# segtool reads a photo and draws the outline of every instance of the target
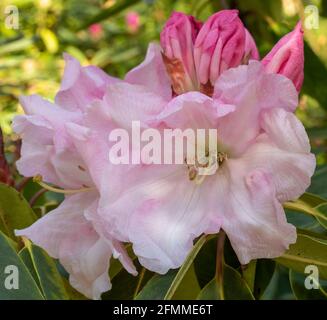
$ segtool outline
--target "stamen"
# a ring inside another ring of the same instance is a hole
[[[205,163],[196,161],[196,165],[190,165],[187,163],[187,159],[184,160],[188,170],[188,176],[190,181],[194,181],[196,185],[201,185],[204,181],[206,177],[215,173],[226,159],[227,159],[227,154],[223,152],[218,152],[216,157],[210,157],[208,154],[207,157],[208,161]]]
[[[56,193],[65,194],[75,194],[77,193],[90,191],[94,189],[95,188],[87,187],[79,189],[61,189],[54,187],[51,186],[42,181],[43,179],[41,175],[35,175],[37,176],[33,177],[33,181],[37,183],[45,189]]]

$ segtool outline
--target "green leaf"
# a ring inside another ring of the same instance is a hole
[[[307,265],[316,265],[319,269],[319,273],[321,278],[327,279],[327,257],[326,253],[327,247],[327,240],[320,239],[309,236],[308,235],[298,234],[297,241],[296,243],[291,245],[284,255],[276,259],[275,260],[279,263],[289,268],[298,272],[302,273]]]
[[[257,262],[256,260],[252,260],[251,262],[242,269],[242,275],[244,280],[245,280],[249,287],[252,293],[254,290],[255,281],[256,273],[256,266]]]
[[[304,193],[300,198],[300,199],[294,202],[288,202],[283,206],[287,209],[296,210],[315,217],[320,224],[322,226],[327,229],[327,200],[319,196],[309,193]]]
[[[327,77],[327,70],[324,64],[305,41],[304,51],[305,55],[305,62],[304,71],[305,77],[302,92],[316,99],[323,108],[327,109],[327,97],[325,93],[325,80]]]
[[[163,275],[157,275],[153,276],[136,298],[136,300],[163,300],[168,290],[172,284],[177,274],[177,270],[170,270],[167,274]]]
[[[44,295],[47,300],[68,300],[69,297],[65,289],[65,286],[62,278],[56,266],[55,262],[44,250],[37,246],[32,244],[28,240],[24,240],[27,249],[30,257],[29,261],[26,255],[26,251],[21,252],[21,257],[22,255],[31,271],[33,269],[35,270],[30,272],[38,279],[37,283],[38,283]]]
[[[269,285],[274,274],[276,266],[276,264],[273,260],[265,259],[258,259],[256,265],[256,269],[255,280],[254,284],[253,293],[256,299],[259,299],[264,295],[265,291]]]
[[[219,286],[216,278],[213,278],[212,280],[207,283],[207,284],[201,291],[197,298],[197,300],[221,300],[220,297]]]
[[[152,277],[153,273],[146,270],[144,275],[142,276],[142,280],[140,284],[140,276],[142,268],[136,259],[133,261],[136,267],[139,272],[139,276],[134,276],[128,273],[125,269],[121,269],[111,280],[112,284],[112,289],[102,295],[102,300],[129,300],[134,299],[135,294],[136,290],[142,289]]]
[[[220,290],[219,285],[217,278],[212,279],[201,291],[197,299],[200,300],[254,300],[254,297],[248,285],[245,280],[241,277],[240,273],[231,267],[224,263],[223,272],[223,281],[222,290]]]
[[[0,299],[3,300],[44,300],[42,294],[32,276],[23,262],[12,246],[10,239],[0,232]],[[5,284],[6,278],[9,282],[11,272],[7,274],[6,271],[8,266],[12,266],[17,267],[18,271],[18,289],[6,289]]]
[[[322,197],[327,198],[327,190],[326,186],[327,176],[327,166],[325,165],[316,169],[316,171],[313,176],[311,180],[311,184],[308,190],[312,193],[316,194]]]
[[[327,203],[327,199],[324,199],[324,198],[314,194],[306,192],[300,198],[301,201],[312,207],[316,207]]]
[[[326,230],[327,228],[327,203],[325,204],[320,205],[316,208],[320,213],[321,214],[318,218],[317,216],[317,219],[321,226],[323,226]]]
[[[318,279],[318,283],[317,284],[319,288],[317,289],[311,288],[313,289],[307,289],[305,286],[305,281],[309,274],[299,273],[292,270],[290,270],[289,273],[289,277],[292,290],[295,296],[298,300],[326,300],[327,298],[327,281],[325,280]]]
[[[49,53],[55,53],[58,51],[59,45],[58,40],[56,36],[51,30],[47,29],[41,29],[40,31],[40,35],[43,42],[46,48]]]
[[[13,188],[6,185],[0,183],[0,230],[4,232],[8,236],[15,239],[14,230],[17,229],[22,229],[27,227],[33,223],[37,219],[35,214],[23,196]]]
[[[193,262],[195,258],[206,241],[206,237],[204,234],[196,243],[178,272],[172,283],[164,297],[164,300],[171,300],[174,295],[178,287],[189,269],[193,263]]]
[[[194,268],[194,264],[193,263],[183,278],[182,282],[180,284],[177,289],[172,298],[172,300],[193,300],[197,297],[201,290],[198,281]]]
[[[184,286],[188,288],[188,294],[193,298],[195,298],[199,290],[199,287],[194,273],[194,269],[192,268],[193,262],[202,247],[206,243],[207,236],[203,235],[196,243],[183,264],[178,271],[176,270],[170,272],[165,275],[157,275],[152,278],[143,289],[137,297],[136,299],[159,299],[170,300],[174,298],[179,288]],[[190,279],[194,283],[190,287]],[[178,298],[181,298],[181,296],[178,292]]]
[[[326,202],[320,202],[325,200],[324,199],[317,197],[315,198],[309,198],[311,199],[301,200],[304,198],[300,198],[299,200],[292,202],[287,202],[283,205],[285,209],[287,209],[302,212],[308,215],[315,217],[322,226],[326,226],[327,224],[327,217],[326,213],[321,211],[319,208],[323,208],[324,205],[327,204]],[[321,203],[317,207],[312,205],[317,203]]]
[[[199,284],[201,288],[205,287],[209,282],[215,275],[216,267],[216,248],[217,240],[218,239],[214,238],[207,241],[201,249],[198,254],[194,261],[194,267],[195,271]]]

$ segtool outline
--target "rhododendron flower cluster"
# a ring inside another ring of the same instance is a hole
[[[22,155],[17,165],[21,174],[29,177],[42,176],[43,181],[63,189],[66,194],[65,199],[57,208],[26,229],[17,231],[17,235],[28,237],[60,261],[69,273],[72,286],[90,298],[97,299],[111,287],[108,271],[111,257],[119,259],[127,271],[135,275],[136,270],[131,259],[127,254],[124,244],[130,243],[140,263],[149,270],[162,274],[173,268],[180,267],[191,250],[195,239],[202,234],[212,234],[225,230],[241,264],[247,264],[251,259],[276,257],[282,255],[289,245],[296,241],[296,228],[287,222],[282,204],[299,197],[307,188],[315,168],[315,158],[310,152],[310,145],[304,127],[294,114],[303,80],[303,34],[300,22],[291,33],[282,38],[267,56],[260,61],[254,40],[239,18],[236,10],[225,10],[215,14],[202,24],[193,17],[174,12],[161,33],[161,46],[150,43],[145,61],[129,72],[123,80],[110,77],[94,66],[83,67],[72,57],[65,55],[66,66],[61,87],[53,104],[37,96],[21,97],[21,103],[26,113],[15,118],[14,129],[22,138]],[[119,127],[132,132],[132,121],[139,121],[142,130],[152,128],[163,134],[164,129],[217,129],[217,170],[211,175],[201,175],[198,167],[186,162],[182,164],[139,164],[113,165],[107,157],[114,143],[108,139],[111,132]]]

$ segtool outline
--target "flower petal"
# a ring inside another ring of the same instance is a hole
[[[259,133],[260,129],[259,120],[260,110],[274,108],[283,108],[290,111],[294,111],[298,102],[298,95],[296,90],[291,81],[282,75],[270,74],[266,74],[263,68],[259,62],[252,60],[248,65],[244,65],[237,68],[228,70],[222,74],[216,83],[214,97],[218,102],[236,106],[235,111],[220,119],[218,126],[219,137],[233,156],[239,156],[250,145]]]
[[[315,156],[310,153],[310,148],[307,135],[302,125],[295,115],[282,109],[277,108],[265,111],[261,116],[261,126],[265,132],[258,137],[255,144],[248,149],[241,158],[249,171],[258,168],[262,168],[271,175],[276,191],[276,195],[279,201],[283,202],[296,199],[303,194],[310,184],[310,179],[314,172],[316,163]]]
[[[102,239],[98,235],[93,228],[91,223],[85,219],[83,212],[88,207],[96,200],[96,193],[87,193],[70,196],[56,209],[46,215],[31,226],[23,230],[16,231],[16,235],[28,237],[37,245],[45,249],[53,258],[58,258],[67,271],[70,273],[70,282],[72,286],[85,295],[90,298],[99,299],[101,294],[111,288],[110,280],[108,274],[109,261],[112,254],[110,246]]]
[[[162,122],[167,126],[171,128],[186,129],[190,128],[195,129],[206,129],[215,128],[217,125],[217,119],[226,115],[235,110],[235,105],[221,104],[204,94],[197,92],[189,92],[178,96],[169,102],[161,112],[161,113],[157,115],[156,120],[151,123],[153,125],[157,125]]]
[[[99,215],[103,218],[102,225],[107,223],[109,231],[119,238],[132,242],[134,251],[138,257],[141,264],[150,270],[163,274],[171,268],[177,268],[181,265],[192,248],[193,240],[204,232],[209,233],[217,233],[221,223],[214,215],[216,208],[216,199],[215,194],[211,192],[215,180],[208,177],[200,187],[188,179],[188,172],[185,166],[171,165],[154,166],[140,169],[124,190],[115,200],[108,194],[103,193],[100,202]]]
[[[153,43],[151,43],[148,48],[147,54],[145,60],[139,65],[127,73],[125,79],[128,83],[138,85],[144,86],[150,91],[160,96],[164,99],[167,100],[171,99],[172,95],[171,84],[164,64],[162,58],[160,46]]]
[[[66,65],[60,91],[56,94],[55,102],[59,105],[69,110],[85,110],[86,106],[91,103],[95,99],[101,99],[105,93],[106,89],[108,85],[120,81],[120,80],[109,76],[102,70],[94,66],[82,67],[78,61],[68,54],[64,54]]]
[[[262,169],[256,169],[252,171],[247,171],[244,167],[241,160],[229,160],[224,169],[224,174],[225,184],[220,185],[220,197],[222,209],[223,221],[222,227],[228,236],[241,264],[248,264],[252,259],[263,258],[272,258],[280,256],[285,252],[289,245],[296,241],[296,228],[292,225],[287,223],[285,214],[283,210],[282,206],[276,198],[276,192],[274,184],[270,175]]]

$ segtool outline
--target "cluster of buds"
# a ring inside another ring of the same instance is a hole
[[[211,96],[215,82],[225,70],[236,67],[242,64],[246,64],[251,60],[260,60],[257,47],[253,38],[240,19],[237,10],[223,10],[213,15],[204,23],[199,22],[193,17],[175,11],[166,24],[161,34],[161,45],[167,70],[170,76],[175,94],[179,94],[190,91],[200,91]],[[303,81],[303,67],[304,63],[303,50],[303,33],[300,22],[294,31],[282,38],[272,50],[262,61],[267,72],[282,74],[292,80],[299,92]]]

